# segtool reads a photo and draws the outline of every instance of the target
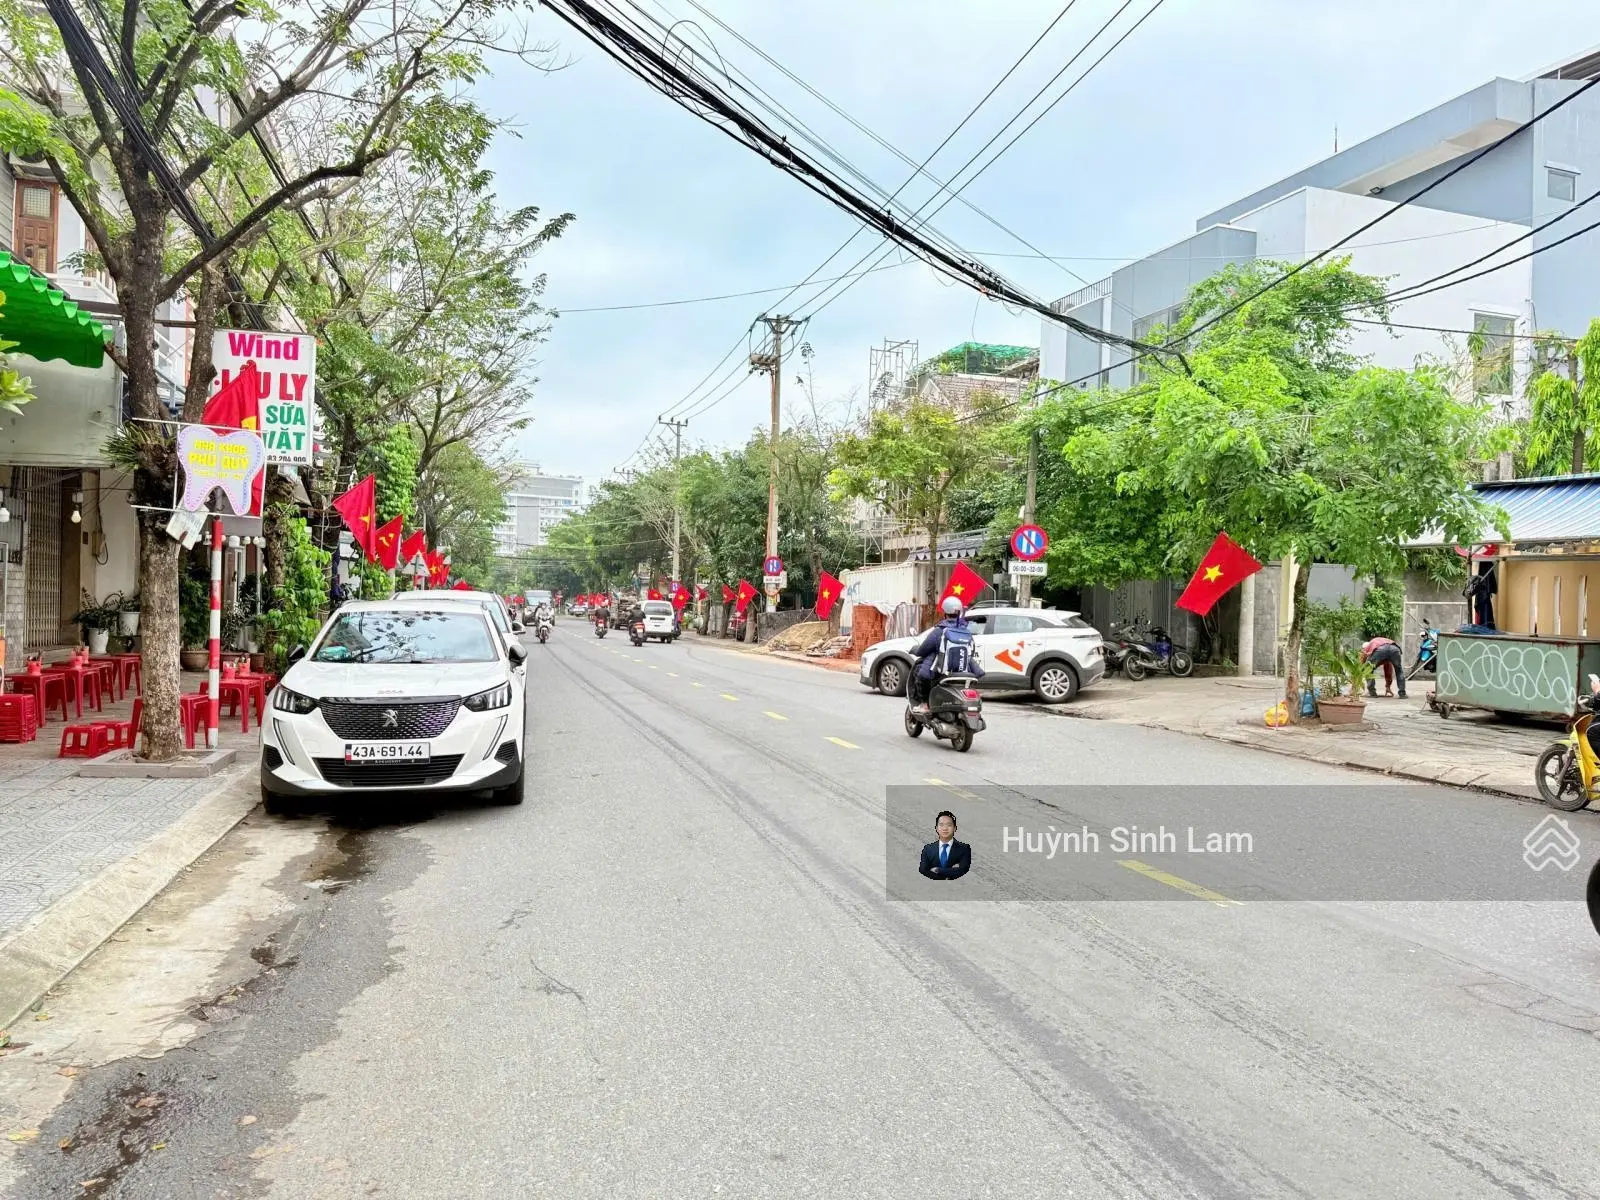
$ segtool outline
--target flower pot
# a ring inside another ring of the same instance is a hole
[[[1341,697],[1323,698],[1318,701],[1318,709],[1322,722],[1326,725],[1359,725],[1363,720],[1365,701],[1355,697]]]
[[[99,656],[106,654],[108,646],[110,633],[109,629],[89,629],[88,634],[89,650],[91,655]]]
[[[124,611],[119,614],[119,629],[122,636],[126,638],[132,638],[138,635],[140,616],[139,611]]]
[[[186,671],[203,671],[208,669],[209,663],[209,650],[203,649],[184,649],[180,651],[180,667]]]

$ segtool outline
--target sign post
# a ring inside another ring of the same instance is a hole
[[[211,526],[210,595],[208,659],[208,689],[206,745],[210,749],[218,748],[220,713],[220,687],[221,625],[224,533],[222,520],[214,519]]]
[[[1037,446],[1030,443],[1029,502],[1025,509],[1025,523],[1019,525],[1010,538],[1010,547],[1015,557],[1010,566],[1010,573],[1018,593],[1018,602],[1023,608],[1032,607],[1032,579],[1047,574],[1044,564],[1036,561],[1043,558],[1048,548],[1049,540],[1044,530],[1032,521],[1033,464]],[[1017,569],[1022,567],[1039,569]]]

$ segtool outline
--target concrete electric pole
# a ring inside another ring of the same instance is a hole
[[[769,328],[773,342],[771,351],[752,354],[749,359],[752,370],[769,374],[771,381],[771,416],[768,515],[766,537],[766,555],[769,559],[777,554],[778,538],[778,504],[777,500],[782,358],[784,336],[795,322],[788,316],[763,314],[758,320]],[[776,611],[777,588],[767,590],[767,612]]]
[[[1023,518],[1025,524],[1035,524],[1036,484],[1037,466],[1039,443],[1039,433],[1036,428],[1030,436],[1026,482],[1026,494]],[[1018,606],[1024,608],[1031,608],[1032,600],[1031,594],[1032,577],[1024,575],[1017,578]]]
[[[672,562],[672,575],[674,583],[682,584],[680,555],[681,533],[681,509],[677,495],[675,478],[674,485],[674,508]],[[688,423],[687,419],[676,420],[658,417],[658,423],[671,427],[674,434],[674,463],[676,467],[681,455],[681,433]]]

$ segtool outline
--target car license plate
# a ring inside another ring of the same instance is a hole
[[[350,763],[427,763],[430,759],[430,744],[426,742],[359,742],[345,744],[345,762]]]

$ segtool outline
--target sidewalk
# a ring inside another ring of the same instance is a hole
[[[1119,676],[1098,683],[1067,705],[1043,709],[1058,715],[1146,726],[1212,738],[1331,764],[1355,767],[1413,779],[1537,799],[1532,770],[1537,755],[1563,732],[1555,724],[1499,722],[1489,712],[1459,711],[1446,720],[1426,708],[1425,696],[1432,688],[1431,679],[1414,680],[1406,700],[1380,697],[1368,702],[1361,727],[1338,729],[1313,721],[1280,729],[1266,727],[1264,712],[1281,698],[1283,681],[1272,677],[1149,678],[1136,683]]]
[[[0,1030],[7,1027],[248,813],[258,800],[253,773],[257,730],[252,729],[244,735],[224,718],[220,745],[241,751],[236,765],[212,777],[189,779],[81,778],[75,773],[88,759],[56,757],[63,722],[50,720],[33,743],[0,745]],[[132,698],[105,705],[104,717],[126,719],[131,715]],[[185,678],[185,690],[194,690],[198,677]]]

